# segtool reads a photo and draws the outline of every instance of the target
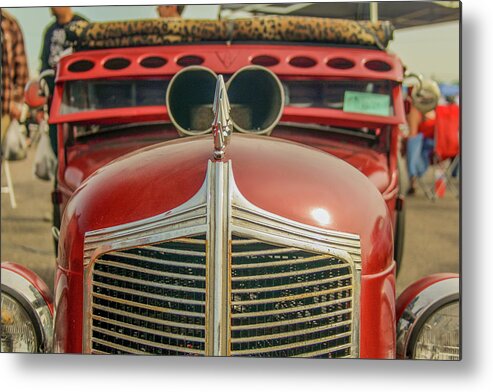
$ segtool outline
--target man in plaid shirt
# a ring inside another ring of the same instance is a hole
[[[1,11],[1,45],[2,49],[1,68],[2,85],[1,96],[1,142],[3,140],[11,120],[20,118],[22,106],[24,89],[28,79],[28,69],[22,32],[16,20],[2,8]]]

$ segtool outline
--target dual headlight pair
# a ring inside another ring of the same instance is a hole
[[[38,278],[32,275],[32,279],[28,279],[32,273],[15,264],[7,263],[2,263],[1,276],[1,340],[0,352],[18,352],[41,353],[51,351],[53,332],[53,317],[49,299],[42,294],[48,291],[31,281]]]

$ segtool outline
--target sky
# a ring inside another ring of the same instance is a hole
[[[460,27],[458,22],[448,22],[445,23],[399,30],[394,32],[394,39],[389,46],[389,49],[400,56],[405,65],[411,70],[421,73],[426,77],[445,82],[455,82],[459,80],[459,61],[460,57],[459,48]]]
[[[411,71],[422,73],[425,77],[431,77],[440,82],[451,83],[459,80],[459,22],[451,22],[441,24],[398,30],[394,34],[394,38],[388,49],[398,54]],[[43,32],[46,26],[53,20],[48,7],[34,7],[30,8],[7,8],[19,21],[24,33],[31,76],[35,75],[39,67],[39,57]],[[101,21],[152,18],[157,16],[155,6],[104,6],[98,7],[89,6],[85,7],[72,7],[75,12],[93,21]],[[215,18],[219,6],[203,5],[186,6],[183,16],[187,18]]]

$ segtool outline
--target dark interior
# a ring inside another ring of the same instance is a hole
[[[198,69],[200,70],[191,70],[177,76],[169,86],[168,109],[176,124],[181,128],[187,131],[191,131],[202,132],[210,128],[213,120],[212,106],[215,92],[216,78],[213,74],[207,71]]]
[[[246,131],[260,132],[269,128],[275,123],[282,109],[283,104],[282,95],[282,89],[275,78],[267,71],[259,69],[250,69],[239,73],[231,80],[228,89],[228,94],[232,110],[232,119],[236,127]]]

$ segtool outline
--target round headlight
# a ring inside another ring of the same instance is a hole
[[[418,359],[443,360],[459,360],[459,302],[457,301],[444,306],[431,315],[425,322],[419,331],[414,346],[414,353],[413,358]]]
[[[28,276],[21,275],[23,268],[12,267],[13,263],[2,263],[1,274],[1,352],[50,352],[52,348],[53,330],[53,317],[49,304],[41,292],[45,293],[36,275],[32,274],[35,284],[28,280]]]
[[[26,311],[20,303],[6,293],[2,293],[1,304],[1,321],[2,325],[1,336],[1,352],[36,352],[38,347],[35,328],[31,320]]]
[[[409,301],[397,323],[397,354],[399,358],[438,360],[460,360],[460,327],[459,316],[460,312],[459,293],[459,278],[450,278],[435,282],[420,291]]]

